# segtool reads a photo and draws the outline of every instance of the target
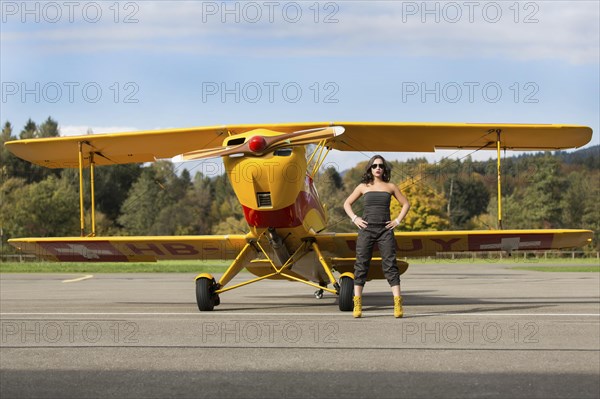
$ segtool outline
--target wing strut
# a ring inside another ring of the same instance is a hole
[[[325,139],[318,142],[314,150],[310,156],[307,161],[307,169],[310,168],[311,170],[309,176],[314,179],[316,175],[330,151],[332,147],[327,147],[328,140]],[[325,147],[327,149],[324,153]],[[313,161],[314,158],[314,163],[311,164]]]
[[[78,148],[79,154],[78,153],[79,171],[79,187],[80,217],[80,236],[83,237],[85,236],[84,208],[83,185],[83,142],[80,141],[78,144]]]
[[[90,179],[91,201],[91,225],[92,231],[91,236],[96,237],[95,212],[95,197],[94,188],[95,184],[94,175],[95,164],[94,159],[94,154],[92,151],[90,154]]]
[[[501,129],[496,129],[497,137],[497,142],[496,140],[497,146],[497,191],[498,213],[498,229],[502,231],[502,211],[501,200],[502,196],[501,183]]]
[[[88,143],[84,141],[80,141],[78,143],[79,179],[79,192],[80,214],[80,236],[84,237],[85,235],[84,199],[83,166],[83,145]],[[94,237],[96,236],[95,213],[95,196],[94,187],[95,183],[94,176],[94,169],[95,165],[94,158],[94,152],[90,151],[89,155],[90,169],[91,210],[91,232],[90,236]]]

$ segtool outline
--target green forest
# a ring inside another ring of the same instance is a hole
[[[247,229],[242,210],[225,175],[208,177],[199,172],[192,174],[181,164],[162,161],[149,165],[132,164],[95,167],[95,200],[97,235],[179,235],[245,233]],[[600,194],[600,145],[572,152],[548,152],[515,156],[502,153],[502,179],[503,229],[546,228],[581,228],[594,230],[594,241],[584,251],[598,251],[600,224],[598,201]],[[496,160],[474,161],[468,155],[458,159],[445,159],[432,164],[424,158],[416,158],[403,162],[392,162],[392,179],[409,199],[413,207],[399,229],[407,231],[471,229],[492,229],[497,227],[497,179]],[[5,242],[12,237],[79,236],[79,218],[78,169],[46,169],[15,158],[2,144],[0,151],[0,225],[3,252],[9,253],[14,250]],[[355,230],[342,209],[344,200],[359,182],[368,158],[365,154],[364,160],[348,170],[340,171],[330,166],[315,177],[318,192],[329,213],[328,230],[342,232]],[[30,119],[18,133],[8,121],[3,124],[1,143],[11,140],[61,136],[58,122],[50,117],[39,125]],[[88,186],[85,197],[86,214],[89,219],[90,198]],[[391,212],[399,212],[395,202]]]

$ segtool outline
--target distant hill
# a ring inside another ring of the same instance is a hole
[[[596,145],[591,147],[582,149],[575,151],[569,153],[564,151],[556,152],[555,155],[560,158],[561,161],[568,164],[583,165],[591,169],[600,169],[600,145]]]
[[[555,151],[551,154],[558,158],[561,162],[566,164],[583,165],[593,169],[596,169],[600,168],[600,145],[597,145],[590,147],[568,152],[566,151]],[[523,160],[529,158],[535,158],[544,156],[546,152],[539,152],[535,153],[529,153],[511,156],[502,159],[506,160]]]
[[[584,166],[591,170],[600,170],[600,145],[596,145],[591,147],[581,149],[569,152],[565,151],[557,151],[553,152],[553,156],[557,157],[562,163],[572,165],[579,165]],[[504,162],[518,161],[525,160],[529,158],[535,158],[544,156],[545,152],[539,152],[537,153],[529,153],[504,157],[502,158]],[[491,163],[495,164],[496,162],[495,158],[491,158],[486,161],[476,161],[473,163],[480,163],[484,164]],[[348,171],[348,169],[338,172],[343,177]]]

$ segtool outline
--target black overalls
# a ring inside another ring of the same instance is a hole
[[[400,281],[399,272],[396,261],[396,244],[393,229],[389,229],[385,227],[390,220],[390,203],[392,194],[384,191],[370,191],[363,194],[364,210],[362,218],[368,223],[367,228],[359,230],[356,247],[356,261],[354,269],[354,285],[364,286],[365,284],[373,251],[374,244],[377,243],[381,255],[383,272],[390,286],[399,285]]]

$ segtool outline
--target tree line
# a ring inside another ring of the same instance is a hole
[[[248,231],[241,207],[225,174],[209,177],[198,172],[193,175],[186,169],[180,171],[169,161],[160,161],[149,165],[133,164],[96,167],[95,176],[96,231],[98,235],[189,235],[243,233]],[[597,199],[600,195],[600,145],[588,149],[572,152],[550,152],[507,157],[502,159],[502,225],[504,229],[583,228],[595,231],[594,242],[586,249],[599,250],[600,217]],[[412,208],[399,230],[408,231],[472,229],[491,229],[497,227],[497,183],[496,160],[474,161],[468,156],[461,159],[444,159],[433,164],[422,158],[392,162],[392,179],[410,200]],[[0,149],[0,228],[3,244],[12,237],[79,236],[78,169],[48,169],[31,164],[14,156],[2,145]],[[315,178],[316,187],[329,215],[328,230],[342,232],[355,230],[341,206],[345,199],[359,182],[367,160],[342,172],[333,167],[322,170]],[[1,136],[2,144],[9,140],[60,136],[59,124],[50,117],[40,125],[30,119],[16,137],[10,122],[4,123]],[[87,218],[91,204],[86,186],[85,205]],[[393,202],[392,214],[399,213],[399,205]],[[4,252],[12,251],[12,246],[2,245]]]

